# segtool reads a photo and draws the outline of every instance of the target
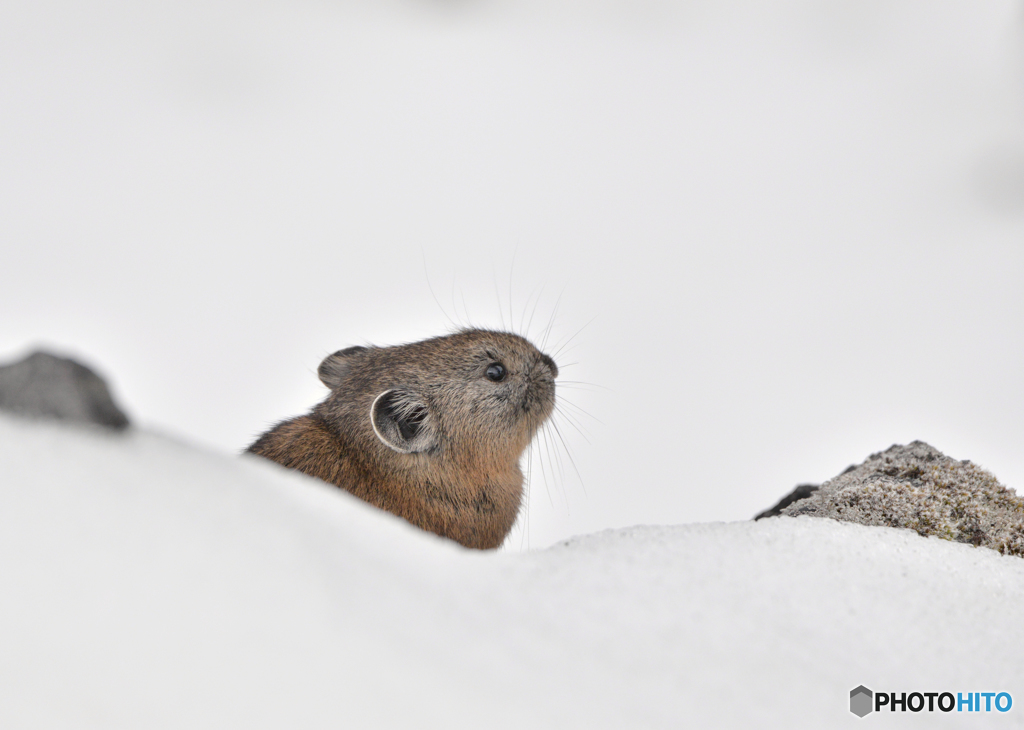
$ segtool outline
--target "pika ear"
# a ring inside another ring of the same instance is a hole
[[[392,389],[380,393],[374,400],[370,410],[371,423],[376,435],[386,446],[400,453],[420,453],[432,450],[436,445],[436,435],[435,426],[428,407],[418,395],[410,391],[402,389]]]
[[[352,364],[362,353],[366,352],[368,348],[360,346],[354,346],[336,352],[323,360],[318,369],[318,376],[322,383],[332,390],[340,386],[350,370]]]

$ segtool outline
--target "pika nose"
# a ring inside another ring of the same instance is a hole
[[[541,356],[541,360],[551,371],[552,377],[557,378],[559,373],[558,367],[552,358],[547,355],[542,353]]]

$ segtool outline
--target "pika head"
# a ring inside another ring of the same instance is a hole
[[[328,481],[421,527],[474,548],[498,547],[514,523],[521,503],[523,479],[518,460],[554,407],[557,364],[523,337],[510,333],[473,329],[405,345],[389,347],[350,347],[326,357],[318,368],[319,379],[332,391],[309,415],[283,422],[256,440],[249,451]]]

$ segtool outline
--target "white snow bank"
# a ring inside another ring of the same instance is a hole
[[[205,453],[156,435],[137,432],[122,436],[0,418],[0,726],[7,728],[609,727],[829,727],[841,722],[882,722],[887,726],[964,723],[1007,728],[1023,716],[1017,703],[1008,714],[892,714],[860,720],[848,712],[848,692],[860,683],[878,691],[1008,691],[1024,702],[1023,624],[1024,560],[910,533],[808,518],[625,529],[590,535],[526,555],[469,552],[406,525],[322,484],[255,459]]]

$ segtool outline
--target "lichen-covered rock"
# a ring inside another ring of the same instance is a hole
[[[754,521],[770,517],[779,516],[785,508],[798,501],[806,499],[812,495],[818,490],[820,485],[810,484],[801,484],[796,487],[789,493],[782,498],[773,506],[761,512],[754,517]]]
[[[120,408],[116,405],[104,380],[89,368],[73,360],[42,352],[35,352],[19,362],[0,367],[0,410],[32,417],[54,418],[80,423],[89,423],[115,429],[125,429],[129,424],[129,420]]]
[[[1024,557],[1024,500],[1011,489],[1005,487],[990,473],[967,460],[959,461],[946,456],[926,443],[915,441],[906,446],[895,445],[883,452],[873,454],[863,463],[824,483],[810,496],[795,502],[781,510],[781,514],[790,516],[809,515],[869,525],[908,528],[921,534],[991,548],[1003,553]]]

